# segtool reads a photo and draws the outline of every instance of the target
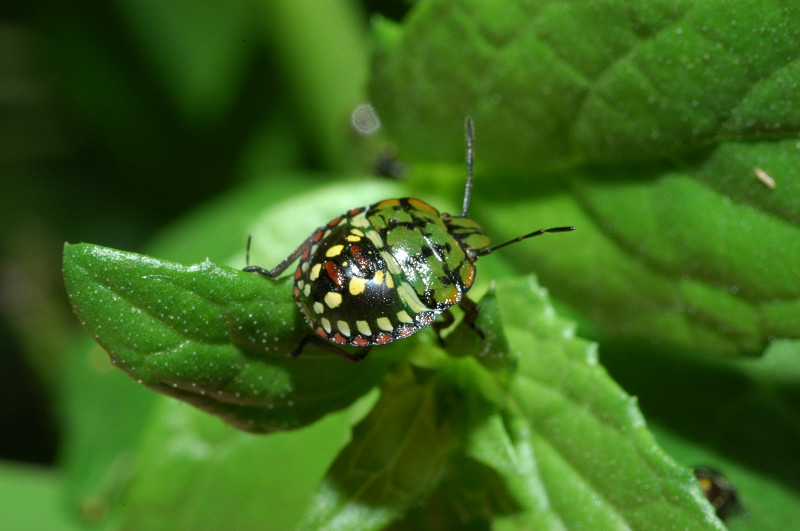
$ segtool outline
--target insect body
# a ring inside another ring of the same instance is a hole
[[[271,271],[251,265],[244,269],[276,279],[294,260],[300,260],[294,275],[294,297],[306,321],[317,337],[338,344],[367,348],[404,338],[433,323],[437,316],[455,304],[476,307],[465,296],[475,280],[475,263],[478,258],[508,244],[548,232],[571,231],[573,226],[539,230],[494,247],[483,229],[474,221],[466,217],[472,185],[472,122],[468,117],[466,123],[468,175],[461,217],[442,213],[421,200],[412,198],[388,199],[372,205],[351,210],[319,228],[288,257]],[[365,354],[352,355],[342,352],[337,354],[351,361],[362,359]]]
[[[406,337],[430,324],[441,312],[460,301],[474,281],[476,252],[489,247],[490,240],[479,226],[469,219],[444,216],[423,201],[407,198],[386,200],[370,206],[353,210],[315,232],[295,274],[294,294],[306,320],[317,335],[336,343],[362,346],[383,344]]]

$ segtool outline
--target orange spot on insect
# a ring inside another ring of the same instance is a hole
[[[360,247],[356,245],[350,245],[349,251],[353,259],[357,265],[365,275],[370,271],[370,263],[368,259],[364,256]]]
[[[358,214],[364,211],[364,207],[358,207],[360,208],[355,208],[348,211],[348,215],[351,216],[357,215]]]
[[[473,284],[475,277],[476,269],[471,263],[467,263],[465,273],[462,277],[462,281],[465,287],[465,288],[469,288]]]
[[[449,307],[455,304],[461,299],[461,294],[455,286],[451,285],[440,290],[441,298],[442,299],[438,299],[440,303],[447,304]]]
[[[338,344],[345,344],[347,343],[347,339],[338,332],[335,332],[331,338],[330,339]]]
[[[317,327],[315,331],[316,331],[317,335],[318,335],[323,338],[327,339],[328,335],[322,327]]]
[[[357,346],[365,346],[369,344],[369,340],[368,339],[363,337],[364,336],[356,336],[351,340],[351,344]]]
[[[439,215],[438,211],[428,204],[418,199],[411,198],[407,200],[409,204],[414,207],[428,212],[434,215]]]
[[[294,297],[298,297],[300,292],[298,287],[295,285],[293,289],[293,293]]]
[[[324,265],[325,266],[325,270],[330,279],[332,280],[336,287],[341,289],[344,285],[344,276],[339,268],[335,262],[331,261],[326,261]]]
[[[301,278],[302,274],[301,268],[299,266],[295,271],[294,278],[295,280],[299,280]]]
[[[335,226],[341,221],[342,217],[343,216],[340,216],[332,220],[328,223],[328,226],[333,227]]]
[[[374,339],[376,344],[383,344],[387,343],[391,341],[391,337],[389,334],[385,333],[380,333],[376,335]]]
[[[400,201],[397,199],[387,199],[380,202],[375,205],[376,208],[391,207],[395,207],[400,206]]]
[[[396,331],[397,335],[401,338],[403,338],[407,337],[411,335],[415,332],[415,328],[412,326],[405,325],[405,326],[398,327]]]
[[[321,240],[323,233],[323,231],[318,229],[312,236],[312,241],[317,242],[318,242]]]

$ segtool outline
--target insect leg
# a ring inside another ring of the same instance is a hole
[[[352,363],[361,361],[366,357],[370,350],[371,346],[360,347],[353,353],[348,352],[334,344],[329,342],[314,334],[307,334],[300,342],[295,350],[290,353],[290,356],[294,358],[299,356],[303,351],[308,343],[312,343],[316,346],[329,352],[344,360]]]
[[[446,310],[442,312],[438,318],[433,322],[432,327],[436,335],[440,346],[444,348],[445,344],[444,340],[442,337],[442,332],[451,326],[454,322],[454,317],[450,310],[446,308]]]
[[[475,323],[479,313],[479,305],[465,295],[461,299],[458,304],[460,308],[464,311],[463,323],[475,331],[481,339],[485,339],[484,333],[479,329]]]
[[[316,231],[307,239],[294,251],[274,268],[270,270],[267,270],[258,266],[251,266],[249,265],[242,270],[246,272],[253,272],[269,278],[276,278],[292,264],[310,246],[316,236],[318,231]],[[247,255],[247,260],[249,263],[249,255],[250,239],[248,236]]]

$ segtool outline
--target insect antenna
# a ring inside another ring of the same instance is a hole
[[[470,201],[471,193],[473,182],[473,163],[474,157],[473,148],[474,130],[472,118],[468,115],[465,120],[465,133],[467,149],[466,152],[467,176],[466,186],[461,215],[461,217],[466,217],[467,212]]]
[[[504,247],[521,241],[530,238],[547,233],[567,232],[575,230],[575,227],[554,227],[556,228],[541,229],[515,238],[500,244],[486,248],[477,253],[477,256],[483,256]]]

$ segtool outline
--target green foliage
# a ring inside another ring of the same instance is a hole
[[[453,518],[462,524],[496,518],[523,526],[557,522],[570,528],[604,520],[608,525],[638,526],[654,520],[678,527],[705,522],[709,529],[717,526],[688,471],[677,466],[657,447],[632,399],[626,396],[597,364],[594,344],[574,338],[571,325],[556,317],[544,292],[529,278],[500,281],[484,298],[477,326],[488,331],[485,341],[464,325],[455,332],[449,355],[417,336],[376,351],[363,362],[352,366],[326,353],[305,352],[295,360],[288,356],[305,332],[290,295],[290,284],[210,264],[186,267],[82,243],[65,248],[65,281],[72,301],[87,330],[105,347],[115,364],[147,386],[212,412],[238,428],[259,432],[296,429],[352,403],[387,375],[388,363],[400,352],[411,353],[409,362],[398,365],[381,386],[381,398],[354,429],[351,442],[336,457],[315,494],[304,527],[380,529],[422,503],[420,518],[434,518],[424,508],[427,497],[436,490],[461,501]],[[150,473],[155,490],[195,480],[197,469],[168,462]],[[166,526],[163,500],[134,493],[133,505],[145,504],[133,521],[151,528]],[[214,427],[209,434],[200,425],[197,437],[226,441],[234,437]],[[314,428],[295,435],[297,447],[307,445]],[[489,480],[494,492],[481,490],[479,478]],[[241,468],[239,454],[226,464]],[[550,498],[550,507],[542,507],[540,495]],[[473,477],[466,485],[454,478]],[[248,474],[263,475],[253,468]]]
[[[65,246],[64,265],[65,284],[76,311],[84,326],[111,356],[113,362],[139,382],[155,390],[180,399],[219,416],[240,429],[261,433],[302,427],[332,411],[345,407],[371,389],[384,374],[387,367],[374,363],[349,367],[310,345],[303,356],[293,360],[289,355],[308,331],[291,297],[291,276],[277,282],[207,262],[189,267],[149,259],[143,256],[85,244]]]
[[[14,529],[28,529],[32,528],[45,529],[62,529],[66,531],[81,529],[76,523],[71,523],[65,520],[59,506],[61,501],[62,489],[61,477],[41,470],[34,471],[7,463],[1,463],[0,468],[0,495],[4,501],[2,519],[4,526]]]
[[[520,264],[536,263],[540,278],[559,296],[614,335],[648,340],[728,355],[759,354],[772,339],[800,337],[800,236],[795,198],[800,188],[797,160],[800,114],[797,92],[800,12],[782,2],[730,2],[723,8],[712,2],[519,2],[501,8],[479,0],[455,3],[434,0],[419,5],[402,28],[383,28],[371,86],[378,109],[402,146],[424,158],[455,158],[462,149],[457,129],[462,115],[473,114],[478,128],[479,172],[494,172],[497,185],[532,191],[510,200],[506,195],[484,215],[491,234],[514,235],[522,212],[537,211],[536,222],[579,225],[581,232],[554,257],[549,249],[531,245],[514,253]],[[534,195],[549,182],[571,195],[562,202]],[[458,86],[457,97],[444,101],[439,86]],[[772,190],[756,178],[758,168],[778,183]],[[419,122],[431,124],[420,133]]]
[[[88,15],[63,0],[38,10],[64,99],[70,132],[54,140],[23,119],[5,150],[17,157],[17,137],[27,132],[35,145],[75,151],[73,161],[54,173],[50,200],[33,171],[14,181],[9,197],[35,197],[59,241],[99,241],[136,249],[144,234],[181,215],[150,242],[147,256],[84,243],[64,247],[64,280],[77,313],[99,345],[85,336],[71,347],[30,355],[62,384],[51,392],[64,431],[59,470],[49,474],[3,466],[2,528],[71,527],[59,490],[82,521],[116,529],[471,528],[658,528],[721,529],[687,469],[698,464],[717,466],[738,488],[746,513],[726,523],[732,528],[784,529],[799,520],[800,366],[798,219],[798,11],[782,2],[636,1],[416,2],[401,24],[373,16],[372,41],[363,34],[368,18],[348,1],[308,10],[304,3],[170,3],[121,1]],[[373,351],[363,363],[349,364],[311,346],[296,360],[287,356],[306,332],[286,283],[243,273],[245,235],[253,234],[252,263],[268,267],[278,263],[318,226],[348,209],[389,197],[416,196],[445,211],[457,212],[463,187],[463,116],[476,119],[476,182],[470,214],[498,242],[544,226],[576,225],[575,234],[546,236],[481,258],[472,297],[480,301],[482,341],[468,326],[456,325],[440,347],[430,330]],[[404,181],[373,181],[361,175],[387,137],[410,172]],[[371,99],[383,123],[382,134],[367,140],[346,129],[351,108]],[[33,304],[26,325],[32,346],[59,343],[45,313]],[[35,232],[15,235],[32,259],[24,272],[49,263]],[[17,221],[24,202],[10,202],[6,227],[36,225]],[[758,180],[759,169],[775,178],[775,189]],[[186,216],[184,210],[213,194],[217,196]]]

